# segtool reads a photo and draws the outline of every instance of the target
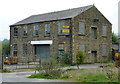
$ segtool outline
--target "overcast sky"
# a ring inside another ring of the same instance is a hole
[[[50,12],[63,10],[73,8],[75,8],[88,5],[92,5],[94,4],[102,13],[113,25],[113,29],[112,32],[113,30],[116,34],[118,31],[118,1],[120,0],[0,0],[0,40],[3,40],[5,38],[9,39],[9,29],[10,31],[9,25],[13,24],[21,20],[23,20],[23,19],[32,15],[40,14]]]

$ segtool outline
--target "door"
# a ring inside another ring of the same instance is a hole
[[[35,48],[35,54],[37,59],[39,59],[44,60],[49,59],[50,55],[50,45],[36,45]]]
[[[92,53],[91,62],[94,63],[96,62],[97,51],[92,51]]]

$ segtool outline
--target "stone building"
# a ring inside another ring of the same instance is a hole
[[[25,57],[34,57],[37,59],[41,58],[42,59],[48,59],[52,56],[56,54],[59,56],[63,55],[63,51],[65,53],[69,53],[72,57],[73,62],[76,62],[76,55],[79,50],[83,50],[84,53],[86,57],[85,62],[97,62],[106,61],[108,56],[109,51],[111,51],[112,45],[112,25],[97,8],[93,5],[88,5],[90,6],[87,6],[76,8],[61,11],[46,13],[45,14],[33,15],[12,25],[10,25],[10,55],[12,56]]]

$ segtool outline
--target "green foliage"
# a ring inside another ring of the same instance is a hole
[[[9,44],[10,46],[9,40],[5,40],[7,39],[3,40],[2,45],[2,55],[6,56],[7,54],[7,57],[10,53],[10,48]]]
[[[108,59],[109,62],[113,61],[112,58],[112,52],[113,51],[109,50]]]
[[[62,60],[64,64],[72,64],[72,56],[66,53],[65,53],[61,60],[61,62]]]
[[[63,79],[68,79],[69,77],[69,75],[64,75],[60,78]]]
[[[114,44],[118,44],[119,43],[118,40],[117,36],[113,33],[112,34],[112,43]]]
[[[83,74],[79,76],[77,80],[83,82],[102,82],[106,81],[105,76],[105,75],[101,73],[96,74],[90,73],[86,73],[88,74]]]
[[[56,64],[56,60],[52,58],[48,59],[50,60],[46,60],[42,62],[39,66],[38,68],[37,66],[37,70],[40,72],[42,69],[47,76],[55,77],[56,78],[61,76],[62,70],[61,69],[57,69]]]
[[[77,59],[76,60],[77,64],[82,64],[84,62],[85,56],[82,50],[78,52],[76,56]]]
[[[113,72],[115,71],[109,70],[106,72],[106,76],[107,80],[110,80],[108,81],[113,82],[115,79],[116,74]]]
[[[76,70],[78,69],[72,68],[65,70],[68,71]]]
[[[14,71],[11,71],[5,68],[6,69],[1,70],[2,73],[10,73]]]
[[[71,65],[72,63],[72,56],[70,54],[66,53],[63,54],[65,55],[58,57],[60,56],[56,55],[53,56],[56,61],[58,62],[56,63],[63,65],[61,66],[66,65]]]
[[[37,78],[50,79],[58,79],[55,77],[53,77],[48,74],[44,73],[37,73],[39,74],[34,74],[26,78]]]

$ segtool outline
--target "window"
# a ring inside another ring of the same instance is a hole
[[[93,27],[92,28],[92,39],[97,39],[97,28]]]
[[[107,47],[108,46],[104,45],[102,47],[103,52],[103,56],[107,56]]]
[[[103,26],[103,36],[107,36],[107,27],[105,26]]]
[[[27,44],[23,44],[23,56],[27,56]]]
[[[13,47],[13,56],[17,56],[17,50],[18,52],[17,48],[17,44],[14,44]]]
[[[27,34],[27,26],[23,26],[23,36],[25,36],[26,38]]]
[[[59,44],[58,55],[59,57],[64,56],[64,44]]]
[[[34,36],[38,36],[38,27],[39,29],[38,25],[34,25],[33,29],[34,28],[33,34],[34,32]]]
[[[63,28],[64,22],[59,22],[58,25],[58,34],[61,35],[62,34],[62,30]]]
[[[50,24],[45,24],[45,36],[50,36]]]
[[[80,45],[79,50],[83,50],[81,51],[85,52],[85,45]]]
[[[18,28],[14,28],[14,36],[17,37],[18,35]]]
[[[85,35],[85,23],[83,22],[79,22],[79,34],[81,35]]]

